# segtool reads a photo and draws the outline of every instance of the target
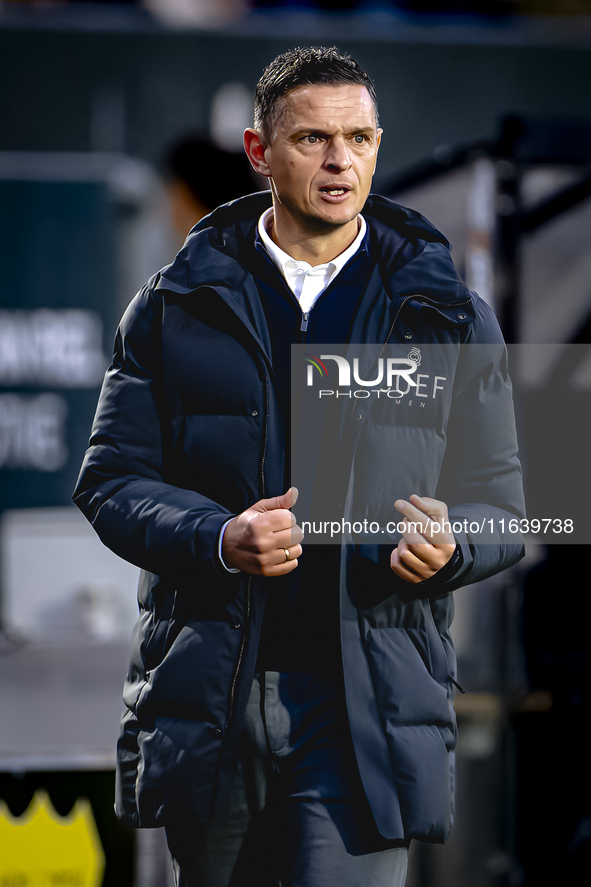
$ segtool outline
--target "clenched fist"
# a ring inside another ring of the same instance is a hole
[[[222,556],[226,566],[254,575],[261,575],[272,577],[283,575],[292,571],[298,566],[298,559],[302,552],[301,542],[303,538],[303,532],[296,524],[296,519],[289,509],[296,503],[298,492],[293,486],[283,496],[260,500],[232,520],[225,529],[222,544]]]
[[[405,581],[412,583],[418,583],[431,577],[447,563],[455,551],[456,542],[449,526],[448,508],[444,502],[427,497],[422,497],[412,494],[409,501],[397,499],[394,504],[397,510],[403,514],[407,528],[403,534],[397,548],[392,551],[390,562],[392,570]]]

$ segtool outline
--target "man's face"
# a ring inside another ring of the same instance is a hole
[[[376,163],[381,131],[376,129],[375,113],[369,93],[364,86],[354,84],[332,85],[300,86],[286,95],[279,105],[268,143],[264,150],[264,159],[269,169],[275,201],[275,212],[289,215],[302,231],[319,233],[351,222],[361,210],[368,196]]]

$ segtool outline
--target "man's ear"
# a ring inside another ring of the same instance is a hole
[[[263,143],[261,134],[256,129],[246,129],[244,133],[244,146],[246,154],[254,170],[261,175],[267,177],[271,177],[271,171],[265,159],[265,153],[266,147]]]
[[[376,135],[376,160],[373,173],[375,173],[377,166],[377,156],[381,142],[383,131],[380,127],[379,129],[378,127]]]

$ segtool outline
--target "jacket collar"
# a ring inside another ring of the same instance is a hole
[[[412,301],[438,311],[450,322],[463,325],[475,319],[469,290],[459,276],[451,259],[449,242],[424,216],[379,195],[370,194],[362,211],[369,225],[372,246],[379,258],[381,278],[396,311],[403,302]],[[256,311],[256,288],[245,262],[254,241],[257,223],[263,212],[272,205],[271,192],[265,191],[250,195],[221,206],[205,217],[191,230],[183,247],[173,262],[163,270],[156,289],[187,295],[204,286],[215,289],[238,314],[255,337],[259,339],[251,319]]]
[[[392,302],[392,311],[397,312],[403,303],[410,302],[418,309],[422,307],[439,312],[449,323],[463,325],[473,322],[475,316],[471,292],[458,274],[451,258],[451,248],[448,240],[420,213],[399,205],[379,195],[370,195],[363,211],[370,224],[374,240],[372,246],[379,257],[381,276]]]

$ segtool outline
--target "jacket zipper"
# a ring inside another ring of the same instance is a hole
[[[431,623],[437,636],[445,664],[449,667],[447,657],[442,639],[436,624],[432,609],[431,608],[430,602],[427,602],[427,607]],[[453,684],[463,695],[466,691],[448,671],[447,680]],[[436,680],[437,680],[432,673],[431,675]]]
[[[392,322],[386,337],[382,345],[378,356],[369,372],[370,375],[377,366],[379,361],[382,356],[395,327],[397,321],[402,309],[408,300],[417,297],[417,294],[411,294],[403,299]],[[358,405],[354,402],[349,419],[349,430],[351,428],[355,411]],[[360,391],[364,387],[362,382]]]
[[[226,728],[231,724],[235,707],[235,698],[237,683],[243,660],[250,623],[252,599],[252,577],[249,575],[246,592],[245,611],[243,627],[239,650],[230,686],[227,723]],[[266,456],[268,437],[269,391],[269,381],[263,366],[265,397],[265,414],[262,452],[260,466],[260,477],[261,495],[264,499],[266,492],[265,476],[264,471]]]
[[[228,715],[226,729],[230,726],[234,714],[236,686],[244,655],[250,620],[251,606],[251,591],[252,577],[249,576],[247,585],[244,624],[239,650],[231,682],[229,696]]]
[[[325,290],[323,290],[312,304],[307,312],[302,312],[302,316],[301,320],[300,329],[301,332],[308,332],[309,317],[313,309],[324,294]],[[294,295],[294,297],[297,302],[297,299]],[[298,304],[299,307],[299,301]]]
[[[265,397],[265,415],[263,441],[263,446],[260,467],[260,474],[261,494],[264,499],[266,493],[266,487],[264,471],[265,465],[268,436],[268,425],[269,403],[269,381],[263,365]]]

